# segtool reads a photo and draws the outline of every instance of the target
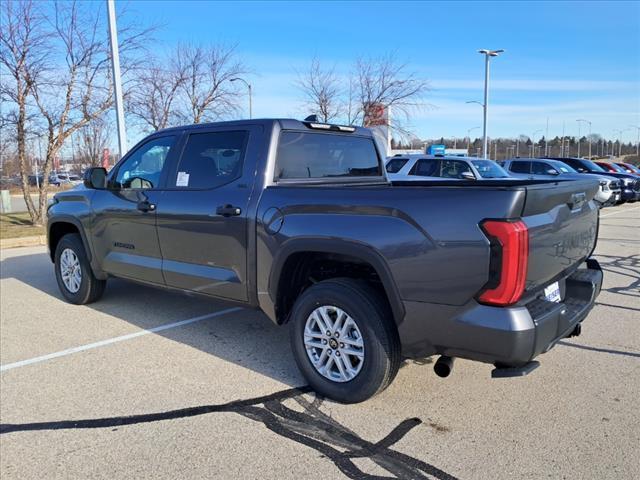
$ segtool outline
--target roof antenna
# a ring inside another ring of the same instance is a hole
[[[317,115],[313,114],[308,116],[303,120],[307,122],[312,122],[316,123],[318,122],[318,118]]]

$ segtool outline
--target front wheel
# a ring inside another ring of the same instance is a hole
[[[397,332],[388,305],[381,298],[381,294],[365,283],[347,278],[340,278],[320,282],[310,287],[297,299],[291,313],[291,343],[297,365],[313,389],[322,396],[344,403],[355,403],[363,401],[383,390],[389,385],[397,373],[400,363],[400,345]]]
[[[81,305],[94,302],[102,296],[106,284],[105,280],[97,279],[94,275],[88,260],[82,239],[78,234],[67,234],[62,237],[58,243],[55,252],[55,273],[59,289],[68,302]]]

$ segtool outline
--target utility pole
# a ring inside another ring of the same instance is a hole
[[[488,142],[487,131],[488,103],[489,73],[489,65],[490,57],[495,57],[504,52],[504,50],[492,50],[482,49],[477,52],[485,55],[485,74],[484,93],[483,116],[483,158],[487,158],[488,153],[487,146],[488,148],[487,140]]]
[[[108,19],[111,57],[114,87],[117,126],[118,134],[118,144],[120,159],[127,152],[126,130],[124,112],[123,98],[119,57],[119,53],[116,22],[115,7],[114,0],[107,0]]]
[[[563,121],[562,135],[561,146],[561,155],[559,155],[563,158],[566,157],[565,152],[565,122]]]

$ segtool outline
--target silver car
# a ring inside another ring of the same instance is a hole
[[[506,171],[495,162],[491,160],[469,157],[463,157],[431,156],[423,154],[400,154],[388,158],[386,165],[387,175],[390,180],[420,180],[425,178],[447,180],[457,179],[461,180],[496,179],[504,180],[513,178]]]

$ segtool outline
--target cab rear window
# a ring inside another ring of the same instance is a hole
[[[276,163],[276,177],[280,179],[305,179],[382,176],[379,158],[372,138],[347,135],[313,133],[293,131],[283,131],[280,135]]]

